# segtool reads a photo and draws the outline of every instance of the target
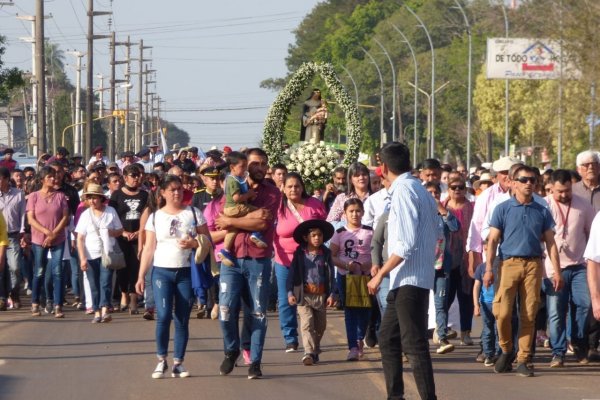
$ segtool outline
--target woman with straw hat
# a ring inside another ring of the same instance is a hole
[[[75,230],[77,234],[77,244],[81,270],[86,273],[91,288],[92,306],[94,313],[93,323],[110,322],[112,318],[108,312],[110,305],[113,270],[107,268],[101,264],[102,254],[110,252],[112,247],[116,245],[115,237],[119,237],[123,231],[123,227],[115,209],[106,205],[106,199],[102,187],[95,183],[89,183],[83,194],[84,201],[88,203],[88,207],[80,216]]]

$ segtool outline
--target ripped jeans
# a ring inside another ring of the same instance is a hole
[[[229,267],[222,264],[220,269],[219,298],[220,322],[224,340],[224,353],[234,353],[240,351],[239,317],[240,309],[244,305],[244,319],[242,336],[250,338],[250,344],[251,359],[252,363],[261,361],[268,323],[266,313],[269,297],[269,282],[271,271],[271,258],[239,258],[233,267]]]

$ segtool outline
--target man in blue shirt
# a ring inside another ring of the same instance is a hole
[[[429,292],[433,287],[435,272],[434,268],[436,243],[441,234],[438,224],[439,219],[436,202],[416,178],[411,175],[410,152],[404,144],[393,142],[383,147],[380,153],[382,175],[390,184],[390,212],[388,222],[388,260],[368,284],[369,292],[375,295],[384,276],[389,273],[390,289],[387,299],[387,306],[381,321],[379,341],[388,399],[404,398],[402,352],[406,353],[411,363],[415,380],[421,399],[436,400],[433,372],[427,335],[427,319]]]
[[[488,241],[486,267],[482,282],[486,288],[494,282],[493,266],[498,245],[501,262],[499,268],[500,281],[494,299],[493,312],[497,322],[499,342],[502,352],[494,367],[496,373],[511,371],[512,351],[512,325],[511,321],[514,302],[518,292],[520,301],[519,317],[520,321],[519,342],[519,349],[517,357],[517,374],[523,376],[533,376],[533,368],[529,366],[535,331],[535,320],[540,301],[540,293],[543,275],[542,255],[543,249],[540,240],[544,240],[554,271],[553,282],[554,290],[559,291],[563,285],[560,271],[558,250],[555,243],[553,230],[555,223],[548,209],[533,201],[533,193],[537,178],[532,168],[522,164],[514,171],[513,190],[515,196],[497,206],[492,216]]]

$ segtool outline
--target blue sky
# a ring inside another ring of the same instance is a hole
[[[169,1],[147,0],[94,0],[95,11],[113,11],[113,16],[95,16],[95,34],[109,34],[111,29],[115,30],[118,41],[124,41],[129,34],[133,43],[143,39],[145,46],[153,46],[144,54],[152,59],[151,68],[157,70],[155,91],[165,100],[163,117],[175,123],[190,134],[192,144],[207,149],[214,145],[221,147],[228,145],[234,148],[257,144],[262,134],[262,122],[276,93],[259,88],[260,80],[271,77],[281,77],[286,74],[285,59],[289,45],[294,42],[293,31],[319,0],[263,0],[259,1],[223,0],[214,2],[174,0]],[[87,29],[86,7],[88,0],[45,0],[45,14],[54,16],[46,21],[46,37],[65,51],[72,50],[87,51],[85,33]],[[31,35],[31,22],[18,20],[15,15],[33,15],[35,11],[35,0],[16,0],[14,6],[0,7],[0,33],[8,38],[7,50],[3,58],[7,67],[18,67],[24,70],[31,70],[31,45],[18,38]],[[103,84],[107,87],[110,73],[108,39],[95,40],[94,73],[106,76]],[[133,76],[132,100],[137,98],[137,77]],[[125,59],[125,47],[117,47],[117,60]],[[123,79],[124,65],[117,65],[117,79]],[[75,68],[66,67],[71,80],[75,82]],[[74,65],[76,58],[66,53],[66,63]],[[138,48],[133,46],[132,57],[138,57]],[[108,95],[105,95],[105,108],[108,108]],[[133,72],[137,72],[137,63],[134,62]],[[98,88],[99,82],[97,78],[93,86]],[[87,85],[83,74],[82,85]]]

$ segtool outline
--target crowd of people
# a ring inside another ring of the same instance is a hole
[[[436,398],[429,339],[438,347],[433,351],[442,355],[455,350],[454,337],[464,346],[473,346],[472,319],[481,317],[483,329],[475,360],[501,374],[515,369],[520,376],[533,376],[535,347],[551,347],[551,368],[564,367],[566,354],[573,354],[577,363],[599,362],[600,314],[600,162],[599,153],[587,150],[577,156],[576,169],[540,170],[508,156],[469,171],[428,158],[412,170],[409,150],[401,143],[386,144],[376,156],[378,167],[370,168],[360,162],[334,168],[327,187],[308,187],[299,173],[289,172],[284,164],[271,164],[262,148],[210,150],[206,154],[193,146],[164,154],[154,142],[136,154],[126,151],[113,163],[98,146],[87,164],[64,148],[40,158],[38,168],[20,168],[12,158],[13,149],[5,149],[0,172],[0,311],[21,308],[24,298],[30,296],[32,317],[65,318],[64,306],[90,314],[94,324],[111,322],[114,311],[156,321],[157,366],[151,377],[162,378],[169,370],[167,358],[171,319],[175,326],[172,377],[190,376],[183,364],[188,339],[190,317],[219,319],[225,350],[220,375],[230,374],[241,355],[248,368],[248,379],[260,378],[268,311],[277,310],[284,352],[294,353],[303,347],[302,364],[311,366],[320,362],[321,342],[327,326],[326,308],[343,309],[349,361],[362,360],[365,347],[380,347],[389,399],[403,397],[402,360],[410,360],[422,399]],[[199,286],[195,280],[194,269],[208,266],[210,271]],[[451,310],[456,298],[458,320]]]

